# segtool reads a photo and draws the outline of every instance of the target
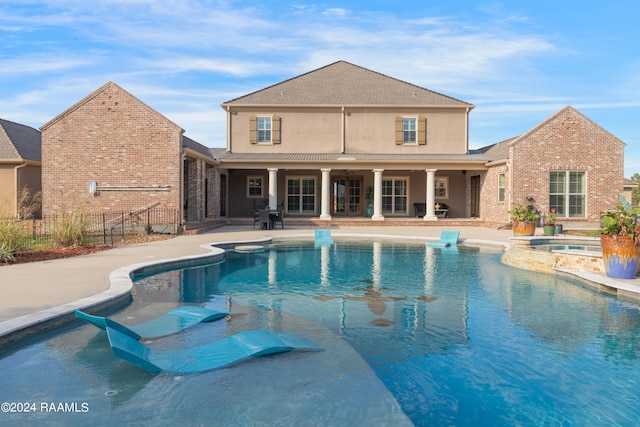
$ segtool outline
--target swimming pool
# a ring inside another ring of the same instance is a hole
[[[73,413],[0,414],[4,420],[58,423],[69,425],[132,423],[198,425],[493,425],[633,425],[640,415],[637,385],[640,381],[640,312],[637,304],[593,291],[569,279],[515,269],[500,264],[501,252],[485,248],[432,249],[421,243],[390,241],[336,241],[335,245],[315,247],[313,242],[278,242],[254,254],[229,252],[223,262],[137,278],[131,305],[108,314],[123,323],[138,323],[185,303],[233,310],[232,320],[198,325],[178,334],[147,343],[158,348],[180,348],[200,345],[245,329],[260,328],[296,332],[324,348],[322,353],[291,353],[252,360],[227,369],[183,376],[149,374],[112,356],[103,333],[90,326],[72,325],[22,342],[0,351],[1,402],[86,402],[89,411]]]

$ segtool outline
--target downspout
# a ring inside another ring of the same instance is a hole
[[[469,113],[470,109],[468,106],[466,109],[465,117],[466,116],[465,125],[465,129],[466,147],[466,151],[467,155],[469,152]]]
[[[14,172],[15,170],[15,180],[16,184],[15,193],[15,197],[16,203],[14,207],[14,216],[17,217],[19,212],[18,200],[20,197],[19,191],[21,186],[19,180],[19,175],[18,170],[24,167],[29,163],[25,162],[15,167]]]
[[[227,120],[226,145],[226,149],[227,153],[231,153],[232,152],[232,148],[231,143],[232,145],[231,130],[232,118],[232,114],[229,104],[227,107]]]
[[[180,149],[180,174],[179,183],[180,181],[179,190],[180,197],[179,215],[180,215],[179,219],[179,223],[182,224],[184,223],[185,211],[184,212],[185,194],[184,189],[186,184],[184,176],[184,164],[186,157],[186,151],[183,146]]]
[[[341,145],[341,154],[345,154],[346,152],[346,118],[345,120],[346,115],[345,110],[345,106],[341,107],[342,119],[342,124]]]

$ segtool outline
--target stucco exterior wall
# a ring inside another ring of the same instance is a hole
[[[272,110],[262,109],[248,110],[244,108],[235,108],[231,118],[231,152],[238,153],[339,153],[343,151],[343,132],[344,134],[344,153],[435,154],[465,154],[467,149],[466,118],[465,110],[461,109],[438,110],[407,108],[402,109],[382,108],[345,108],[344,118],[341,108],[306,108],[290,109],[276,108]],[[427,141],[426,145],[395,145],[395,120],[397,116],[426,117]],[[281,118],[281,144],[250,144],[250,117],[256,115],[274,115]]]
[[[42,170],[43,214],[51,214],[81,210],[93,212],[107,211],[134,210],[157,203],[160,208],[180,209],[181,159],[181,143],[182,129],[114,84],[107,84],[47,124],[42,127]],[[99,187],[112,187],[110,190],[99,191],[93,195],[88,193],[88,182],[95,179]]]
[[[15,165],[0,165],[0,183],[3,183],[0,187],[0,216],[13,217],[16,215],[16,205],[17,197],[16,190],[17,186],[15,180]]]

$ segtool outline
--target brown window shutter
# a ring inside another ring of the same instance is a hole
[[[257,142],[257,116],[251,116],[250,119],[250,143],[252,144],[256,144]]]
[[[418,133],[417,137],[419,146],[420,145],[426,145],[426,118],[422,116],[418,116]]]
[[[402,145],[403,141],[403,118],[399,116],[400,117],[396,117],[395,122],[395,141],[396,145]]]
[[[277,116],[274,115],[272,118],[272,143],[275,144],[280,144],[281,142],[281,118]]]

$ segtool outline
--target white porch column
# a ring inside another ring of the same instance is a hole
[[[270,168],[266,170],[268,170],[269,176],[269,180],[268,178],[269,184],[268,183],[269,191],[269,209],[277,209],[278,204],[277,199],[277,176],[278,168]]]
[[[331,169],[321,169],[321,212],[320,219],[325,220],[331,220],[330,209],[330,173]]]
[[[374,169],[374,211],[371,219],[380,221],[384,220],[384,216],[382,214],[382,173],[385,169]]]
[[[426,189],[426,214],[423,219],[426,220],[436,220],[438,219],[435,213],[435,175],[436,169],[426,169],[427,176]]]

